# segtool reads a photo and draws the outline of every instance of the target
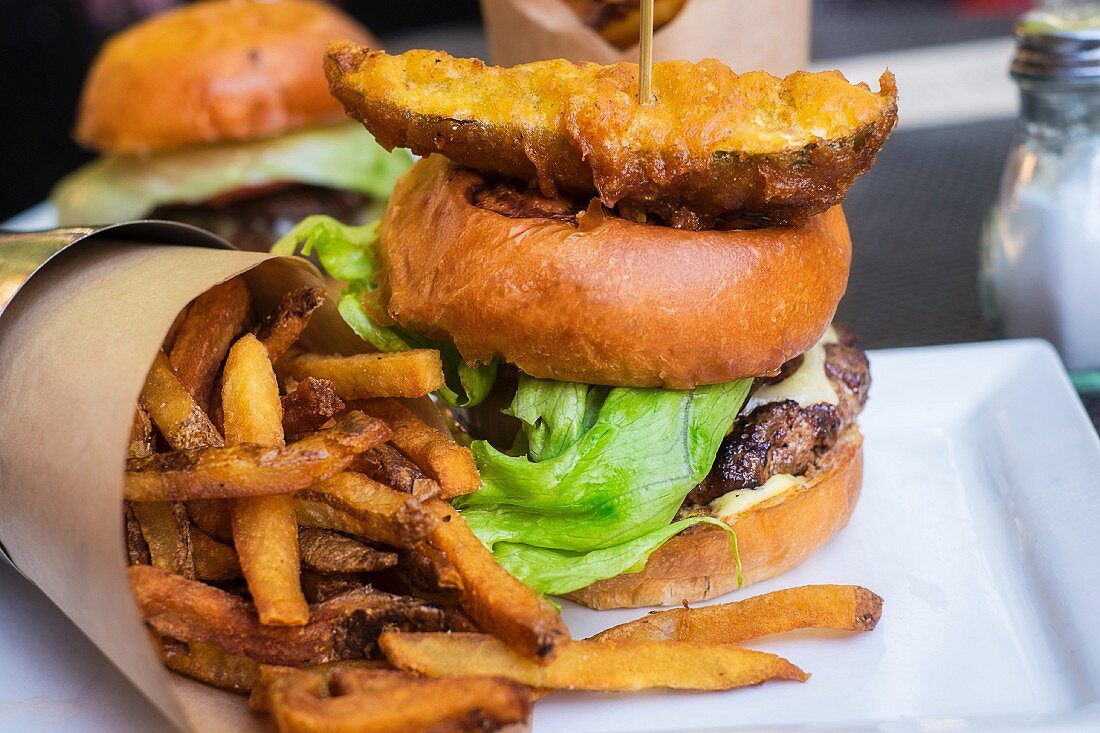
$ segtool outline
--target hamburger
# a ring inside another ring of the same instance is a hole
[[[698,601],[777,574],[800,562],[848,523],[861,489],[862,440],[856,420],[871,385],[867,360],[851,334],[830,324],[850,273],[851,241],[840,203],[855,178],[869,168],[896,121],[896,89],[888,72],[876,93],[833,72],[777,78],[761,72],[737,75],[716,61],[658,63],[653,70],[655,100],[638,103],[636,66],[538,62],[504,70],[426,50],[392,56],[351,43],[333,43],[326,54],[326,71],[334,96],[388,148],[407,147],[424,157],[399,180],[377,230],[349,230],[332,221],[306,221],[279,245],[284,250],[317,247],[349,285],[340,309],[354,329],[380,350],[432,346],[442,352],[449,382],[441,396],[460,429],[468,432],[484,485],[457,502],[469,525],[508,570],[540,592],[567,596],[598,609]]]
[[[377,218],[395,179],[412,164],[407,152],[385,152],[362,127],[346,120],[339,104],[330,96],[319,60],[329,40],[345,37],[378,48],[368,31],[334,7],[312,0],[210,0],[161,13],[108,40],[90,68],[80,101],[74,136],[80,144],[101,156],[61,181],[51,195],[62,225],[93,224],[148,218],[176,220],[206,228],[246,249],[265,250],[294,223],[309,214],[327,214],[355,224]]]

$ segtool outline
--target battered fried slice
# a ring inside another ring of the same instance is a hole
[[[461,165],[537,183],[546,196],[559,190],[600,196],[604,204],[636,218],[647,212],[676,227],[699,229],[745,223],[796,224],[840,202],[857,176],[868,170],[896,121],[896,89],[892,73],[883,73],[878,94],[863,84],[852,85],[838,72],[797,72],[782,79],[763,72],[735,73],[716,60],[657,63],[653,75],[654,103],[644,106],[637,99],[637,65],[626,63],[604,66],[558,59],[502,68],[429,50],[390,55],[349,42],[333,42],[327,50],[325,68],[333,95],[386,147],[406,146],[419,154],[442,153]]]

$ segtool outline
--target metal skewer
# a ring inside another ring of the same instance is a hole
[[[640,18],[640,35],[639,84],[639,104],[648,105],[653,102],[652,83],[652,49],[654,29],[654,0],[642,0]]]

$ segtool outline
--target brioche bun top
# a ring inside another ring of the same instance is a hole
[[[315,0],[211,0],[173,9],[137,24],[109,40],[92,64],[80,101],[75,136],[80,145],[103,152],[137,154],[224,141],[243,141],[275,136],[293,129],[343,120],[343,108],[330,96],[322,67],[325,46],[334,39],[350,39],[378,48],[378,44],[364,28],[339,10]]]
[[[850,260],[850,240],[843,212],[836,206],[798,226],[724,231],[692,231],[635,222],[609,215],[596,222],[532,215],[506,207],[486,208],[478,196],[493,184],[479,173],[458,167],[440,155],[420,160],[398,183],[383,218],[379,251],[381,296],[390,317],[403,326],[435,338],[451,337],[464,358],[471,363],[499,358],[536,377],[616,386],[686,388],[767,374],[812,346],[827,328],[846,287]]]

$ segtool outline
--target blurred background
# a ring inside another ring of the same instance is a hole
[[[70,137],[78,95],[90,61],[106,37],[139,18],[179,3],[169,0],[0,0],[0,61],[5,72],[0,77],[0,95],[8,112],[0,117],[0,166],[8,173],[0,182],[0,221],[44,199],[55,180],[92,157],[76,148]],[[1015,15],[1026,9],[1028,1],[1015,0],[818,0],[815,4],[813,58],[822,59],[1008,35]],[[368,0],[338,2],[393,48],[442,46],[456,54],[484,55],[477,0],[404,0],[398,3]]]
[[[982,236],[1018,131],[1018,90],[1007,73],[1014,51],[1014,21],[1034,4],[1027,0],[813,0],[812,66],[819,69],[840,68],[851,80],[875,83],[885,67],[896,73],[900,90],[899,126],[871,171],[856,183],[844,204],[855,244],[849,289],[837,315],[872,348],[978,341],[1003,335],[980,288]],[[44,200],[58,179],[92,158],[70,139],[78,97],[89,62],[107,37],[140,18],[178,4],[180,0],[0,0],[1,97],[6,103],[0,121],[0,222]],[[337,0],[337,4],[366,24],[392,52],[415,48],[441,48],[456,55],[488,57],[477,0],[403,0],[399,3],[370,0]],[[1100,425],[1100,373],[1078,382],[1094,420]]]
[[[886,65],[897,74],[901,92],[900,125],[873,170],[854,186],[846,205],[856,247],[850,290],[840,314],[873,347],[981,340],[995,333],[981,313],[977,293],[978,243],[983,220],[993,200],[1015,127],[1016,91],[1008,76],[1014,19],[1031,5],[1025,0],[815,0],[813,7],[812,57],[816,65],[841,68],[853,79],[875,83]],[[105,38],[139,18],[177,4],[177,0],[0,0],[0,32],[3,36],[0,93],[7,110],[0,118],[0,165],[7,174],[0,179],[0,221],[42,201],[59,178],[91,158],[70,139],[78,96],[88,65]],[[365,23],[393,51],[415,47],[442,48],[458,55],[487,55],[477,0],[345,0],[336,3]]]

